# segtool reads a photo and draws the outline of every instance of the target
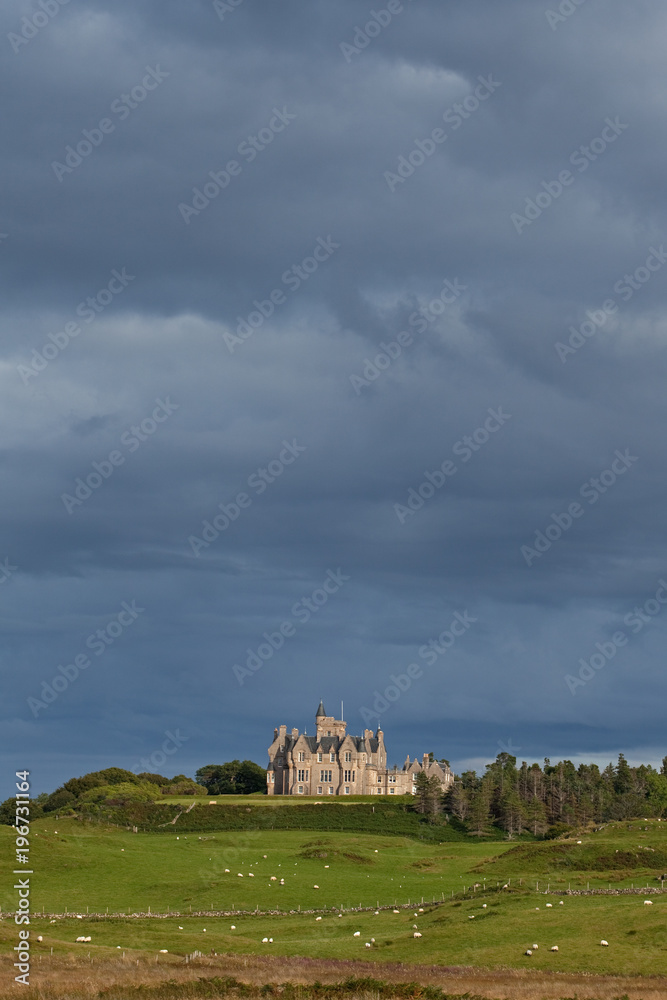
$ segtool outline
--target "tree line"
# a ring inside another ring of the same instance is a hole
[[[421,773],[417,779],[417,810],[435,820],[444,818],[465,828],[468,833],[478,836],[488,835],[494,827],[502,829],[510,838],[527,832],[537,837],[552,836],[581,825],[646,816],[659,817],[667,814],[667,757],[663,758],[661,769],[656,771],[651,765],[630,766],[622,753],[615,765],[610,764],[602,770],[595,764],[582,764],[576,767],[569,759],[553,764],[546,757],[543,764],[522,762],[517,768],[517,758],[503,751],[481,776],[474,771],[464,771],[443,796],[438,780]]]

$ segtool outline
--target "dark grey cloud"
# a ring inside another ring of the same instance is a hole
[[[628,617],[652,600],[665,573],[665,273],[664,12],[650,4],[588,1],[550,27],[547,4],[413,0],[358,53],[342,52],[372,15],[360,1],[268,4],[247,0],[228,11],[209,2],[72,2],[22,42],[13,41],[42,7],[25,3],[1,13],[2,82],[11,99],[3,127],[2,440],[2,593],[4,772],[30,765],[39,789],[108,763],[133,767],[177,728],[188,738],[164,769],[179,772],[238,754],[262,761],[275,723],[307,727],[320,696],[333,706],[342,698],[353,730],[377,710],[395,760],[430,749],[462,766],[491,759],[510,742],[521,757],[660,759],[666,615],[660,606],[635,633]],[[234,670],[288,619],[297,631],[242,685]],[[629,641],[573,693],[566,680],[620,629]],[[92,662],[35,716],[28,702],[86,650]],[[85,644],[133,602],[144,610],[98,655]],[[298,609],[332,571],[350,578],[306,622]],[[432,665],[424,653],[459,613],[477,619]],[[411,662],[424,671],[386,710],[372,705]],[[449,461],[456,466],[417,510],[419,491]],[[485,431],[490,411],[510,416]],[[524,557],[544,531],[543,553]],[[637,458],[618,472],[616,452]],[[576,501],[582,515],[563,517]]]

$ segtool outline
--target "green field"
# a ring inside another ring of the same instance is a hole
[[[180,963],[192,951],[350,959],[612,973],[667,974],[667,895],[652,895],[653,906],[644,906],[643,896],[566,896],[562,907],[554,889],[658,885],[667,855],[667,824],[655,820],[615,823],[564,842],[431,842],[397,836],[296,830],[220,831],[208,834],[138,833],[51,816],[34,822],[31,845],[32,911],[80,913],[84,919],[33,919],[31,935],[44,934],[43,949],[64,955],[82,953],[84,946],[75,944],[76,935],[92,936],[84,951],[100,957],[120,951],[155,955],[166,948],[159,962]],[[0,827],[0,904],[4,913],[15,907],[11,827]],[[162,920],[138,918],[86,919],[86,913],[148,912],[180,911],[181,916]],[[7,956],[15,942],[16,928],[12,919],[0,920],[0,948]],[[190,917],[189,910],[260,910],[258,916]],[[378,905],[390,908],[353,913],[351,907]],[[410,901],[413,908],[394,914],[392,908]],[[534,942],[540,946],[530,959],[523,952]],[[300,910],[320,910],[321,921]],[[415,923],[423,937],[413,938]]]

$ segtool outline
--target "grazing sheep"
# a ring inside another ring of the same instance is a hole
[[[43,940],[43,936],[41,935],[40,935],[35,939],[39,942],[41,942]]]
[[[254,873],[248,873],[248,877],[254,877]]]
[[[413,938],[421,938],[422,936],[422,934],[420,932],[416,931],[413,934]]]
[[[371,946],[372,945],[368,942],[366,942],[365,945],[366,948],[370,948]]]
[[[379,915],[379,911],[374,911],[374,915]]]
[[[203,930],[204,934],[206,932],[206,928],[204,928]]]
[[[76,939],[76,941],[77,943],[85,941],[83,940],[85,939],[81,936],[78,936]]]
[[[423,908],[419,908],[419,912],[422,913],[423,911],[424,913]]]
[[[315,919],[316,921],[320,921],[322,918],[321,916],[317,916]]]
[[[552,908],[553,904],[551,903],[546,903],[546,907],[548,908]]]
[[[235,925],[231,925],[231,930],[235,930],[236,928],[236,926]]]
[[[540,908],[539,907],[535,907],[535,910],[538,911],[539,911]]]
[[[183,930],[183,927],[179,925],[178,928],[179,930]]]
[[[354,932],[353,935],[355,937],[360,937],[360,932],[358,931],[356,932]]]
[[[313,885],[314,890],[315,889],[319,889],[319,886],[317,885]]]
[[[240,877],[244,877],[242,873],[237,873],[237,876]]]
[[[644,900],[644,905],[653,905],[652,901],[650,900]]]
[[[269,938],[269,943],[273,943],[273,938]]]
[[[343,915],[344,914],[340,913],[338,915],[341,919]]]
[[[168,953],[168,950],[166,949],[160,949],[160,952],[158,953]]]
[[[474,919],[475,917],[474,913],[473,915],[469,915],[469,919]]]
[[[533,944],[532,947],[533,950],[538,950],[539,946],[538,944]]]
[[[269,938],[265,937],[262,939],[262,943],[268,943],[268,939]]]
[[[482,904],[482,908],[487,908],[487,904]]]
[[[565,901],[561,900],[559,901],[559,905],[563,906]]]
[[[324,868],[327,869],[331,866],[328,865],[325,865]]]
[[[559,950],[558,946],[555,945],[550,948],[551,953],[552,952],[558,952]]]
[[[225,873],[230,873],[230,869],[225,868]]]
[[[399,914],[400,911],[398,909],[394,909],[393,912],[395,914]]]
[[[600,945],[603,946],[607,947],[608,946],[608,942],[605,940],[603,938],[600,942]]]
[[[527,956],[532,956],[532,950],[528,949],[527,949],[524,954]]]

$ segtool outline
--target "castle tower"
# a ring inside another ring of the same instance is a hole
[[[342,720],[338,720],[331,716],[327,716],[321,699],[315,716],[316,726],[316,737],[318,741],[325,736],[335,736],[344,739],[346,732],[346,723]]]

